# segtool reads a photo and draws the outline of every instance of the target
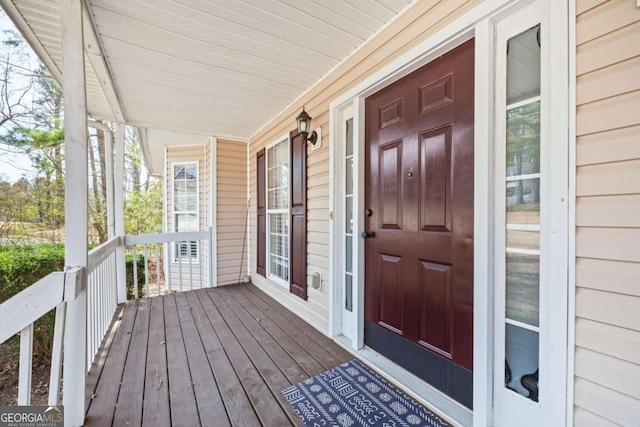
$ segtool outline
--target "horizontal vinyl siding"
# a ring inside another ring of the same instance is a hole
[[[173,185],[173,175],[172,171],[174,163],[193,162],[198,162],[199,186],[199,224],[200,230],[208,230],[210,222],[209,216],[210,196],[210,175],[208,171],[209,159],[206,154],[210,152],[207,144],[202,145],[176,146],[167,147],[167,168],[165,175],[167,182],[167,232],[174,232]],[[193,263],[190,269],[188,262],[183,261],[181,269],[178,263],[170,262],[172,290],[187,290],[210,286],[207,279],[207,266],[206,261],[208,256],[205,246],[201,242],[199,258],[201,263]],[[190,285],[193,280],[193,286]]]
[[[640,10],[634,1],[620,0],[577,0],[576,53],[577,152],[576,193],[576,279],[575,380],[574,425],[579,426],[640,426]]]
[[[307,274],[319,272],[322,278],[320,290],[308,287],[308,298],[306,302],[292,295],[286,288],[256,274],[254,262],[251,267],[252,281],[261,288],[323,332],[328,333],[329,321],[329,289],[331,285],[329,275],[330,258],[329,250],[330,230],[329,209],[330,204],[329,125],[329,105],[331,101],[428,37],[444,27],[479,3],[481,1],[453,0],[442,1],[424,0],[418,2],[408,11],[349,58],[300,99],[267,124],[264,128],[250,139],[250,166],[251,230],[256,230],[256,153],[267,145],[295,128],[295,118],[304,106],[312,117],[312,128],[322,127],[322,148],[312,151],[308,147],[307,168],[308,201],[307,206]],[[251,233],[251,259],[256,257],[256,233]]]
[[[247,247],[243,253],[243,242],[246,225],[247,211],[247,161],[246,157],[247,149],[246,143],[218,139],[216,155],[217,163],[216,171],[217,175],[217,208],[217,277],[218,285],[223,285],[237,283],[245,279],[247,268]]]

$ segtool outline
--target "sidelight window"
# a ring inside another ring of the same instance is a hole
[[[505,145],[505,221],[504,225],[505,241],[504,260],[505,274],[505,387],[534,401],[538,401],[538,390],[540,326],[540,246],[541,164],[540,111],[541,107],[540,86],[540,26],[538,25],[508,39],[506,46],[506,109],[503,113],[506,121],[504,141]]]

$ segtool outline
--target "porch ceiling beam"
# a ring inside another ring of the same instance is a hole
[[[85,74],[85,60],[83,40],[83,6],[81,0],[60,0],[60,21],[63,76],[63,85],[65,136],[65,262],[67,268],[82,268],[78,290],[68,301],[66,324],[64,342],[64,364],[63,401],[65,408],[65,425],[79,426],[84,424],[87,303],[86,270],[88,259],[88,162],[87,143],[88,137]]]

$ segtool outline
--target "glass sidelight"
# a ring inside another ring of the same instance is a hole
[[[348,311],[353,311],[353,255],[354,233],[353,229],[354,215],[354,191],[353,187],[354,175],[353,124],[353,118],[349,118],[344,122],[345,138],[345,189],[344,187],[345,195],[345,223],[344,227],[345,233],[344,261],[345,269],[345,295],[344,308]]]
[[[506,117],[505,200],[505,251],[504,255],[505,275],[505,387],[534,401],[538,401],[540,302],[540,117],[540,26],[538,25],[509,39],[506,48]]]

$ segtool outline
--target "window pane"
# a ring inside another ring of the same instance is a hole
[[[537,101],[514,108],[507,111],[507,176],[517,176],[536,173],[540,173],[540,102]]]
[[[510,319],[529,324],[535,326],[539,326],[539,257],[536,255],[531,255],[515,253],[508,253],[506,257],[506,317]]]
[[[539,224],[540,208],[540,181],[537,177],[536,179],[524,179],[508,180],[506,184],[507,223],[532,224]]]
[[[345,200],[345,232],[350,235],[353,231],[353,197],[347,197]]]
[[[349,273],[353,272],[352,268],[353,250],[353,237],[348,235],[345,239],[345,266],[346,272],[350,272]]]
[[[353,194],[353,174],[354,172],[353,167],[354,165],[353,158],[350,158],[346,160],[346,164],[345,168],[346,178],[345,190],[346,194]]]
[[[531,377],[536,376],[539,364],[539,338],[537,332],[522,328],[511,324],[506,324],[506,361],[507,365],[505,382],[507,387],[523,396],[533,398],[528,390],[523,387],[522,382],[523,377],[528,375]],[[536,399],[537,401],[537,379],[536,382]],[[525,381],[526,384],[532,383]]]
[[[195,181],[197,177],[197,168],[195,164],[188,164],[190,165],[185,165],[185,173],[186,179]]]
[[[539,25],[528,30],[509,40],[507,47],[507,104],[513,104],[540,95],[540,48],[538,43],[540,26]]]
[[[351,118],[345,121],[345,139],[346,155],[347,157],[352,155],[353,153],[353,118]]]
[[[184,179],[186,175],[185,174],[185,166],[183,165],[178,165],[174,166],[174,179],[176,180],[180,179]]]
[[[352,284],[353,279],[351,275],[352,274],[346,274],[345,277],[345,309],[352,312],[353,288],[353,282]]]
[[[512,229],[508,229],[506,233],[506,244],[507,248],[521,249],[525,249],[540,250],[540,239],[538,231],[520,230]]]

